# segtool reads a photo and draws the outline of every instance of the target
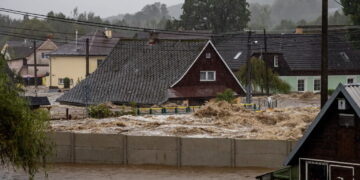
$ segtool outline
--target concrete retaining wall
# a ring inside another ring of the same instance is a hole
[[[254,140],[243,140],[219,138],[191,138],[169,137],[139,136],[133,136],[105,134],[88,134],[66,133],[50,133],[49,136],[55,144],[54,151],[54,156],[48,159],[53,162],[72,163],[87,163],[137,165],[161,165],[182,167],[183,166],[225,167],[258,167],[277,168],[281,167],[288,154],[290,153],[295,143],[290,141]]]

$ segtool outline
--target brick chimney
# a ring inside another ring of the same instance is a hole
[[[152,45],[156,44],[159,40],[158,38],[159,34],[160,33],[154,32],[150,32],[149,35],[149,44]]]

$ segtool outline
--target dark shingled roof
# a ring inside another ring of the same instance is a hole
[[[291,70],[310,71],[320,71],[321,49],[321,36],[318,34],[267,34],[268,52],[271,53],[279,53],[283,54],[285,60],[288,64]],[[341,33],[329,34],[329,70],[360,70],[360,51],[355,48],[351,43],[346,40],[346,35]],[[218,37],[214,39],[216,47],[229,65],[231,69],[238,70],[242,65],[246,64],[247,42],[247,34],[238,34],[240,35],[235,35],[223,37]],[[264,36],[261,34],[256,34],[252,36],[252,42],[257,41],[257,44],[252,45],[253,53],[264,51]],[[233,58],[240,52],[243,54],[237,59]],[[345,60],[344,53],[349,59],[350,60]]]
[[[33,49],[33,41],[27,41],[23,40],[25,41],[7,41],[8,46],[6,50],[9,54],[11,59],[8,60],[22,59],[32,54],[34,50]],[[36,48],[40,47],[43,43],[45,41],[37,41],[36,44],[37,47]]]
[[[123,37],[121,33],[116,32],[112,31],[112,38],[107,38],[105,35],[104,30],[97,30],[94,32],[92,32],[80,37],[78,40],[77,44],[77,46],[75,41],[72,41],[59,47],[58,49],[50,53],[48,53],[52,56],[85,56],[86,54],[86,39],[89,38],[89,55],[92,56],[108,56],[112,49],[122,37]]]
[[[179,79],[190,66],[204,47],[207,42],[198,40],[161,40],[154,45],[148,45],[148,40],[121,40],[116,46],[104,62],[95,72],[57,100],[62,103],[66,103],[82,105],[86,104],[95,104],[107,102],[122,103],[135,102],[139,104],[161,104],[168,100],[168,88]]]
[[[40,97],[26,96],[26,98],[28,101],[30,106],[37,106],[46,105],[50,105],[50,103],[48,99],[48,97]]]
[[[300,150],[320,122],[321,121],[328,120],[324,118],[323,118],[326,113],[331,105],[335,102],[335,101],[341,92],[342,93],[347,101],[354,110],[355,111],[357,116],[360,117],[360,84],[354,84],[344,85],[340,84],[326,103],[316,118],[309,127],[304,134],[304,135],[290,154],[284,163],[285,166],[288,166],[292,164],[297,163],[297,161],[295,161],[298,157]]]

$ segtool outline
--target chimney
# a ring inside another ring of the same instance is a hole
[[[112,30],[105,28],[105,29],[104,33],[107,38],[110,39],[112,38]]]
[[[155,32],[150,32],[149,37],[149,45],[151,45],[156,44],[159,40],[158,38],[159,34],[158,33],[154,31]]]

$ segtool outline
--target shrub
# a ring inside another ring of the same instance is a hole
[[[65,77],[63,81],[64,85],[64,88],[70,88],[70,79],[67,77]]]
[[[95,118],[104,118],[111,117],[112,115],[112,113],[109,107],[104,104],[99,104],[101,105],[97,105],[91,106],[88,108],[89,114],[90,117]]]
[[[330,96],[334,93],[335,89],[328,89],[328,96]]]
[[[225,101],[232,104],[232,102],[233,104],[236,97],[235,96],[235,92],[231,89],[226,89],[223,93],[219,93],[216,98],[217,101]]]

